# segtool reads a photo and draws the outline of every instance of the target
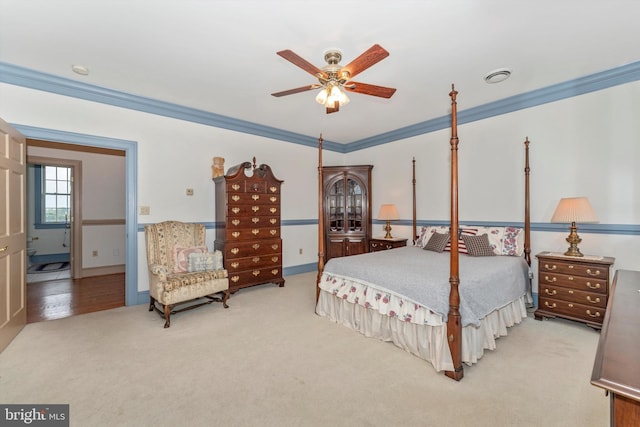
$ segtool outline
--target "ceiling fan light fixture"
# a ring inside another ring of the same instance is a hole
[[[315,99],[316,101],[317,102],[322,105],[325,105],[328,97],[327,89],[326,88],[322,88],[318,93]]]
[[[330,107],[335,105],[335,101],[341,106],[348,104],[350,100],[344,91],[336,84],[330,84],[321,89],[318,93],[315,99],[319,104]]]
[[[484,79],[486,83],[492,84],[501,82],[509,78],[511,74],[511,70],[508,68],[500,68],[495,70],[491,71],[485,75]]]

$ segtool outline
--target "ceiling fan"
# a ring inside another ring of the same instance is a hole
[[[316,97],[318,103],[325,105],[327,114],[339,111],[339,107],[349,102],[344,90],[357,93],[385,98],[389,98],[395,93],[396,89],[392,88],[356,82],[350,80],[356,75],[369,68],[388,56],[389,52],[376,43],[346,66],[339,65],[342,58],[341,51],[334,49],[325,52],[324,58],[327,63],[322,69],[318,68],[290,50],[279,51],[277,54],[316,77],[319,83],[274,93],[271,96],[280,97],[310,90],[322,88]]]

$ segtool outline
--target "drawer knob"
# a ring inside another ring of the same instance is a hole
[[[274,263],[278,261],[279,258],[277,256],[273,256],[275,257],[272,257],[272,262],[274,262]]]
[[[238,268],[239,264],[239,262],[232,262],[231,265],[233,269]]]
[[[259,200],[260,196],[256,194],[255,194],[251,196],[253,197],[252,198],[254,201]]]
[[[233,184],[232,187],[233,190],[238,191],[240,189],[240,185],[238,184]]]
[[[600,317],[600,312],[598,311],[594,312],[596,313],[591,313],[591,310],[586,310],[586,314],[590,316],[591,317],[596,318]]]
[[[277,219],[273,218],[271,220],[270,218],[270,222],[271,224],[275,224],[277,223]]]
[[[269,187],[269,190],[273,193],[275,193],[277,191],[277,187],[273,186]]]
[[[273,250],[277,250],[279,247],[279,245],[278,244],[274,244],[271,246]]]
[[[277,208],[270,208],[269,211],[273,214],[275,214],[277,212]]]
[[[232,223],[234,226],[238,226],[240,224],[240,220],[236,219],[234,219],[233,221],[232,219]]]
[[[240,277],[238,276],[232,276],[230,280],[234,282],[234,283],[239,281]]]
[[[255,224],[259,222],[261,220],[257,217],[253,217],[252,220],[253,223]]]
[[[575,306],[571,303],[569,303],[568,306],[569,308],[573,308]]]
[[[277,201],[277,197],[273,196],[271,198],[270,196],[270,200],[273,204],[274,203]]]
[[[260,245],[256,243],[257,244],[253,244],[252,247],[255,251],[256,250],[260,248]]]
[[[550,266],[547,264],[545,264],[545,269],[550,270],[556,270],[557,266],[556,265]]]
[[[598,270],[592,271],[591,269],[587,269],[586,273],[592,276],[599,276],[601,272]]]
[[[600,289],[600,283],[591,284],[593,283],[587,281],[586,286],[592,289]]]
[[[256,236],[260,233],[260,229],[252,229],[252,234],[256,235]]]
[[[570,294],[574,294],[574,291],[573,290],[569,290],[568,293]]]
[[[235,255],[239,252],[239,248],[232,248],[231,251],[231,253]]]
[[[274,275],[274,276],[278,274],[279,270],[278,269],[275,269],[271,270],[272,275]]]
[[[545,276],[545,280],[550,283],[555,283],[557,279],[555,278],[557,277],[554,277],[550,278],[549,276]]]
[[[253,263],[257,263],[261,260],[260,259],[259,257],[255,257],[253,258],[252,259]]]
[[[555,289],[550,291],[549,289],[545,288],[545,293],[549,295],[553,295],[552,296],[557,294],[557,291]]]
[[[597,297],[594,299],[589,295],[588,294],[587,299],[590,303],[595,303],[593,304],[600,303],[600,299],[601,298]]]
[[[258,206],[252,206],[252,210],[255,212],[256,212],[261,208]]]
[[[234,238],[238,238],[240,236],[240,232],[236,232],[238,231],[234,232],[233,231],[232,235]]]
[[[260,276],[260,270],[254,270],[252,273],[253,275],[257,277],[259,274]]]
[[[548,301],[545,301],[545,306],[549,308],[555,308],[557,307],[556,303],[552,303],[551,305]]]
[[[232,198],[232,200],[236,202],[240,200],[240,196],[238,195],[233,195]]]
[[[236,207],[234,207],[233,209],[232,207],[232,211],[234,214],[238,214],[240,212],[240,208]]]

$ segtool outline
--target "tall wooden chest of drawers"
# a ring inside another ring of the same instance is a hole
[[[560,317],[582,322],[594,328],[601,328],[605,314],[609,295],[610,270],[615,258],[590,256],[580,257],[573,257],[547,252],[543,252],[536,255],[538,262],[538,308],[534,314],[536,320],[541,320],[545,317]]]
[[[222,251],[224,267],[228,272],[230,292],[234,292],[241,288],[268,283],[272,283],[284,286],[282,271],[281,209],[281,181],[274,176],[269,166],[265,164],[257,165],[253,157],[253,163],[245,162],[230,168],[224,176],[214,178],[215,186],[216,238],[214,244],[215,249]]]

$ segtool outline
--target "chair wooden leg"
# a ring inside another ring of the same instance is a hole
[[[170,317],[173,306],[171,305],[164,305],[164,311],[165,321],[164,328],[169,328],[170,326]]]
[[[223,305],[224,308],[228,308],[229,306],[227,303],[228,297],[229,299],[230,293],[228,289],[223,292],[223,297],[222,301]]]
[[[153,311],[154,309],[154,298],[150,296],[150,298],[149,311]]]

